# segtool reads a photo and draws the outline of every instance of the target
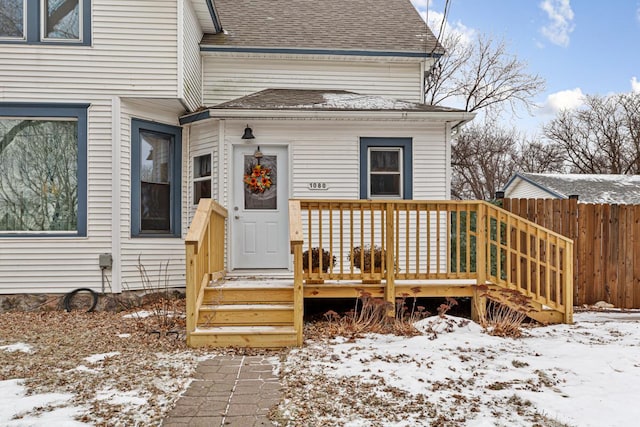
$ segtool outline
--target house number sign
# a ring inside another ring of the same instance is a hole
[[[325,182],[309,182],[308,185],[309,190],[315,190],[313,191],[324,190],[328,190],[329,188],[328,184]]]

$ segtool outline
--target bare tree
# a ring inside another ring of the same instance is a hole
[[[564,158],[558,145],[528,141],[514,129],[501,128],[493,122],[485,121],[467,126],[459,133],[452,145],[452,196],[457,199],[477,199],[484,200],[493,198],[496,191],[502,189],[514,173],[518,171],[529,172],[558,172],[562,170]]]
[[[561,147],[572,172],[599,174],[609,173],[618,174],[640,174],[640,94],[634,93],[606,96],[587,96],[584,108],[562,111],[549,123],[544,128],[545,136]]]
[[[514,112],[518,105],[530,109],[533,104],[532,98],[544,89],[545,83],[541,77],[526,72],[526,64],[508,52],[504,41],[497,41],[487,36],[479,35],[470,43],[465,43],[460,35],[452,33],[441,41],[447,52],[426,76],[425,83],[425,102],[436,106],[445,102],[461,101],[464,109],[470,112],[482,110],[499,110],[507,106]]]
[[[33,121],[16,119],[0,121],[0,137],[8,128],[12,137],[0,153],[0,230],[23,231],[72,230],[76,228],[78,199],[77,182],[77,124],[72,121],[39,121],[39,125],[20,126],[20,122]],[[12,132],[19,128],[20,132]]]
[[[457,137],[452,146],[452,197],[459,199],[478,199],[482,200],[492,198],[495,193],[509,178],[513,173],[516,165],[518,140],[518,134],[513,130],[506,130],[492,124],[485,123],[483,124],[472,124],[466,127]]]

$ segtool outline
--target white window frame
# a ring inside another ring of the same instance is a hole
[[[195,196],[196,192],[195,191],[196,183],[203,182],[209,180],[211,185],[211,191],[213,191],[213,153],[204,153],[202,154],[192,156],[192,181],[193,205],[197,206],[199,202],[195,200]],[[209,156],[210,162],[210,175],[201,177],[195,177],[196,167],[196,159],[205,156]]]
[[[40,0],[40,18],[41,40],[45,42],[49,42],[53,41],[63,43],[74,43],[83,42],[83,18],[84,14],[83,5],[83,0],[78,0],[78,38],[60,38],[46,37],[47,33],[46,24],[48,13],[46,2],[48,0]]]
[[[404,189],[404,184],[403,179],[404,173],[403,168],[404,158],[403,147],[372,147],[368,147],[367,160],[367,195],[369,199],[403,199]],[[399,193],[396,195],[371,195],[371,174],[382,175],[399,175]],[[399,168],[397,172],[372,172],[371,168],[372,162],[371,153],[375,151],[378,152],[382,151],[389,152],[398,152],[398,162]]]
[[[23,20],[22,37],[20,37],[0,36],[0,40],[5,41],[25,41],[27,38],[27,0],[22,0],[23,6],[23,11],[22,16]]]

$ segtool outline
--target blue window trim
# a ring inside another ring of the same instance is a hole
[[[18,117],[39,119],[54,118],[71,118],[77,120],[78,166],[77,165],[78,204],[77,233],[69,233],[46,232],[40,233],[16,233],[0,231],[0,237],[18,237],[22,238],[45,237],[87,237],[87,154],[88,132],[88,109],[91,104],[79,103],[74,104],[56,103],[41,103],[37,104],[27,103],[0,103],[0,117]]]
[[[182,178],[182,129],[178,127],[139,119],[132,119],[131,126],[131,237],[181,237],[181,220],[182,200],[181,196]],[[140,205],[141,201],[140,172],[141,157],[140,134],[141,130],[168,135],[172,137],[172,144],[170,164],[171,177],[170,212],[170,233],[147,232],[141,230],[141,218]]]
[[[413,170],[412,163],[413,159],[412,148],[412,138],[389,138],[367,137],[360,137],[360,199],[368,199],[368,185],[369,181],[368,172],[368,166],[369,158],[368,153],[370,147],[399,148],[403,148],[403,199],[410,200],[413,198],[413,187],[412,183],[413,177]]]
[[[91,0],[80,0],[82,3],[82,35],[81,40],[66,40],[46,39],[42,33],[42,19],[41,0],[26,0],[26,26],[23,39],[6,39],[0,38],[0,44],[58,45],[83,46],[91,46],[92,38],[91,23]]]

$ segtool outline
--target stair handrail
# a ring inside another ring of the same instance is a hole
[[[211,199],[201,199],[198,206],[185,239],[186,261],[186,319],[187,343],[189,344],[191,333],[196,329],[198,308],[202,303],[204,289],[212,279],[223,277],[225,273],[224,253],[226,236],[225,229],[228,212],[223,206]]]

